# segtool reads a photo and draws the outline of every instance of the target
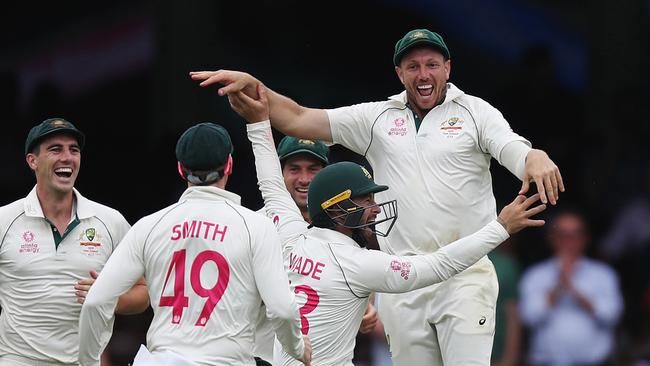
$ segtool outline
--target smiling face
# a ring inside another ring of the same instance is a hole
[[[449,79],[451,64],[450,60],[446,60],[440,52],[433,48],[425,46],[415,47],[406,53],[401,59],[399,66],[396,66],[395,70],[407,93],[408,102],[418,115],[423,118],[426,113],[437,105],[443,102],[446,94],[447,86],[447,80]]]
[[[80,149],[78,142],[74,137],[66,134],[57,134],[43,139],[33,151],[27,154],[26,159],[29,166],[35,173],[37,184],[40,188],[48,192],[59,195],[63,195],[71,193],[79,171],[81,158]]]
[[[291,196],[301,211],[306,212],[307,208],[307,194],[309,185],[316,174],[322,169],[323,165],[321,162],[314,158],[304,154],[297,154],[286,159],[283,166],[283,175],[286,187]]]
[[[381,213],[381,209],[376,204],[374,198],[374,194],[369,194],[357,197],[351,199],[355,204],[361,207],[369,207],[364,210],[363,214],[359,222],[359,225],[363,225],[369,223],[374,222],[378,214]]]

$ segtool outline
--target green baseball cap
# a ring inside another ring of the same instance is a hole
[[[335,163],[324,168],[317,173],[310,184],[308,190],[308,211],[314,226],[321,227],[330,227],[330,222],[324,210],[344,200],[361,196],[371,193],[375,193],[387,190],[388,186],[375,184],[371,175],[366,168],[358,164],[348,161]]]
[[[299,154],[306,154],[312,156],[325,165],[329,163],[328,159],[329,147],[320,140],[299,139],[291,136],[285,136],[280,142],[277,150],[279,159],[281,162],[290,157]]]
[[[194,125],[185,131],[180,137],[177,143],[175,151],[177,159],[185,169],[192,171],[203,171],[214,170],[223,166],[227,163],[228,158],[233,151],[233,146],[228,132],[221,126],[213,123],[206,122]]]
[[[416,29],[408,32],[399,40],[396,42],[393,60],[395,66],[398,66],[403,55],[409,50],[415,46],[420,45],[430,46],[435,48],[441,52],[445,59],[450,59],[450,53],[442,37],[438,33],[425,29]]]
[[[56,134],[71,134],[77,141],[80,148],[83,148],[85,141],[85,135],[70,122],[62,118],[50,118],[31,128],[25,142],[25,155],[33,151],[34,148],[46,137]]]

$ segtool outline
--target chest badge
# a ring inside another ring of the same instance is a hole
[[[457,136],[462,132],[464,125],[464,120],[459,117],[452,117],[447,120],[442,122],[440,125],[440,132],[444,137],[449,138],[453,138]]]
[[[84,230],[79,236],[79,244],[82,249],[83,253],[89,256],[94,256],[99,253],[99,249],[102,245],[101,240],[101,235],[99,235],[94,227],[91,227]]]
[[[388,124],[388,136],[403,136],[407,135],[408,131],[408,129],[406,125],[406,121],[403,117],[398,117]]]

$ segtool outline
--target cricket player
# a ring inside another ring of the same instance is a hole
[[[147,347],[141,346],[133,366],[174,364],[187,365],[255,365],[253,351],[254,323],[263,300],[279,340],[289,355],[308,364],[312,353],[308,338],[301,335],[299,314],[293,293],[289,290],[287,274],[284,270],[276,229],[268,218],[240,206],[240,197],[224,189],[232,169],[232,144],[226,129],[211,123],[201,123],[190,128],[181,135],[176,146],[179,172],[189,185],[179,202],[139,220],[126,235],[121,244],[89,292],[82,309],[80,321],[80,359],[82,366],[97,366],[101,352],[110,339],[114,317],[113,312],[117,297],[127,289],[142,275],[146,278],[154,314],[147,336]]]
[[[451,70],[450,52],[440,35],[423,28],[407,32],[396,44],[393,59],[396,74],[406,90],[383,101],[364,103],[328,110],[304,107],[269,89],[272,125],[286,135],[335,142],[363,156],[370,162],[378,181],[385,183],[392,189],[377,193],[377,200],[381,202],[397,199],[400,204],[401,217],[390,238],[379,238],[381,249],[389,254],[404,255],[433,253],[454,241],[477,231],[496,217],[496,202],[491,187],[490,162],[493,157],[523,182],[520,194],[527,194],[531,180],[535,183],[543,203],[556,204],[559,193],[564,187],[559,169],[543,150],[531,149],[530,142],[513,132],[501,113],[484,100],[467,94],[448,81]],[[494,320],[498,283],[493,265],[486,256],[471,268],[448,281],[415,291],[407,295],[379,294],[377,305],[395,365],[445,365],[489,364],[494,332]],[[191,72],[190,76],[204,87],[214,84],[225,84],[218,91],[219,95],[228,95],[242,91],[254,99],[258,98],[257,86],[262,83],[248,74],[235,71],[222,70],[214,72]]]
[[[388,236],[397,217],[397,204],[394,200],[376,204],[373,195],[388,190],[387,186],[375,184],[369,172],[360,165],[350,162],[340,162],[324,168],[315,176],[308,190],[308,208],[312,223],[306,223],[285,187],[275,150],[269,120],[247,125],[248,135],[253,147],[259,184],[266,206],[277,212],[280,218],[278,230],[282,241],[285,264],[288,268],[292,288],[299,298],[303,334],[308,334],[312,340],[314,365],[352,365],[355,337],[371,292],[401,293],[425,287],[446,280],[475,263],[512,234],[525,227],[543,225],[543,221],[529,218],[545,209],[545,205],[528,208],[540,198],[538,194],[527,199],[520,195],[493,220],[476,232],[427,255],[398,256],[364,248],[371,235]],[[259,86],[259,100],[253,100],[243,93],[233,93],[228,96],[232,108],[249,122],[268,119],[268,104],[263,86]],[[275,352],[275,365],[295,365],[294,360],[285,352]]]
[[[278,155],[282,168],[282,173],[286,189],[300,210],[305,221],[310,222],[307,206],[307,190],[313,176],[329,163],[328,155],[329,147],[321,141],[299,139],[289,136],[285,136],[278,146]],[[266,310],[263,304],[256,322],[254,348],[253,354],[263,360],[273,360],[273,350],[275,334],[270,322],[266,319]],[[280,217],[274,212],[264,205],[258,212],[270,218],[277,225]],[[376,323],[376,311],[374,311]]]
[[[36,177],[36,185],[26,197],[0,208],[0,334],[0,365],[77,365],[79,344],[78,325],[86,279],[100,271],[130,226],[124,217],[116,210],[85,198],[74,187],[81,165],[81,154],[86,136],[70,122],[61,118],[50,118],[35,126],[29,131],[25,144],[26,162]],[[149,304],[145,286],[142,282],[122,296],[116,308],[117,313],[143,312]]]

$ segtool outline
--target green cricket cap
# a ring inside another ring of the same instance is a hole
[[[398,40],[395,46],[395,50],[393,60],[395,66],[398,66],[403,55],[412,48],[419,45],[430,46],[439,50],[446,59],[450,59],[450,53],[442,37],[438,33],[425,29],[414,29],[405,34],[400,40]]]
[[[315,158],[326,166],[329,163],[328,159],[329,147],[321,141],[317,140],[301,139],[290,136],[285,136],[279,143],[277,151],[279,159],[282,162],[292,156],[299,154],[306,154]]]
[[[376,184],[368,170],[364,167],[353,162],[345,161],[332,164],[319,171],[314,177],[308,188],[308,211],[314,225],[318,227],[327,227],[329,223],[324,210],[339,202],[371,193],[375,193],[387,190],[388,186]]]
[[[207,122],[197,124],[189,128],[180,136],[175,149],[176,157],[183,167],[191,171],[205,171],[218,169],[226,164],[229,156],[233,151],[233,146],[228,132],[222,126],[212,123]]]
[[[85,141],[85,135],[70,122],[62,118],[50,118],[31,128],[25,142],[25,155],[33,151],[34,148],[45,138],[57,134],[68,134],[73,136],[77,141],[80,148],[83,148]]]

